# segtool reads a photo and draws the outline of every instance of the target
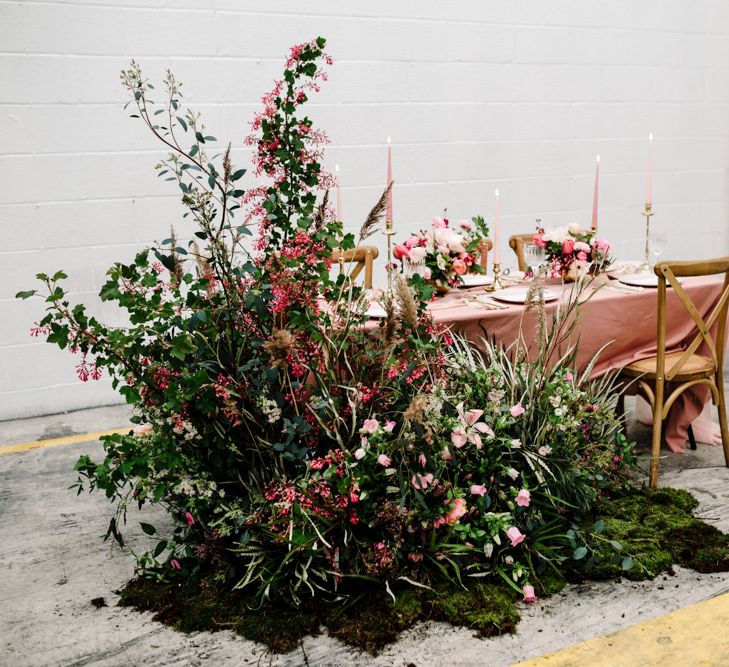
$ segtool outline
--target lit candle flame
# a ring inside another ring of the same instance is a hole
[[[387,138],[387,143],[390,144],[391,144],[391,138],[389,135]]]

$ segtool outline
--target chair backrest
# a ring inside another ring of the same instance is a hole
[[[668,382],[679,373],[688,359],[704,344],[716,371],[723,368],[727,315],[729,303],[729,257],[698,261],[661,261],[653,269],[658,277],[658,331],[657,374]],[[665,343],[666,325],[666,291],[668,284],[672,287],[676,295],[695,324],[695,328],[686,340],[688,344],[676,363],[672,367],[669,373],[665,373],[665,363],[666,347]],[[718,275],[725,274],[722,290],[718,300],[708,317],[704,319],[691,298],[678,280],[681,277]]]
[[[355,263],[354,268],[348,273],[349,279],[355,280],[364,268],[364,285],[365,289],[372,289],[373,265],[374,260],[378,257],[379,252],[376,246],[362,245],[353,249],[344,251],[334,250],[331,257],[333,263],[340,263],[341,256],[341,265],[351,263]]]
[[[516,254],[518,263],[518,269],[521,271],[526,271],[528,267],[524,258],[524,245],[532,242],[535,235],[535,232],[530,233],[513,235],[509,238],[509,245]]]

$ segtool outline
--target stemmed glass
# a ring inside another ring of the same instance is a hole
[[[662,231],[651,232],[650,239],[650,251],[654,258],[654,265],[659,261],[660,256],[665,248],[667,241],[666,233]]]
[[[545,251],[544,247],[534,244],[525,244],[523,247],[524,259],[531,272],[533,278],[537,277],[539,272],[545,261]]]

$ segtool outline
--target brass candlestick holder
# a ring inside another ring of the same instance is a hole
[[[388,290],[391,294],[392,290],[392,236],[395,234],[392,220],[386,220],[385,229],[385,233],[387,237],[387,268]]]
[[[507,286],[501,279],[501,272],[500,263],[494,263],[493,270],[494,274],[494,278],[493,282],[485,287],[486,292],[492,292],[503,288]]]
[[[344,252],[340,245],[337,251],[338,255],[339,272],[339,276],[344,274],[344,267],[345,263]]]
[[[643,215],[646,217],[646,230],[645,243],[644,262],[639,267],[639,272],[650,273],[649,252],[650,217],[654,215],[652,211],[652,202],[645,202]]]

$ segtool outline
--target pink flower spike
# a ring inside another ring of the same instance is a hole
[[[394,421],[387,420],[385,423],[384,427],[383,427],[386,432],[391,433],[392,433],[396,425],[396,422]]]
[[[170,562],[172,568],[178,570],[182,569],[181,568],[181,566],[178,560],[174,559],[173,558]]]
[[[390,457],[384,454],[380,454],[382,455],[379,455],[377,460],[378,464],[384,467],[386,467],[390,466],[392,462]]]
[[[484,484],[479,485],[473,484],[470,491],[472,495],[478,495],[483,497],[487,493],[487,488]]]
[[[188,526],[192,526],[195,524],[195,520],[192,514],[189,511],[185,513],[185,516]]]
[[[467,436],[465,430],[461,427],[456,427],[451,434],[451,441],[453,445],[457,448],[461,448],[466,444],[467,440]]]
[[[513,526],[506,530],[506,535],[511,542],[511,546],[515,547],[519,544],[524,541],[525,537],[517,527]]]
[[[521,489],[516,496],[515,501],[517,505],[523,507],[529,507],[531,500],[530,492],[525,489]]]
[[[524,585],[522,591],[523,589],[523,601],[527,603],[535,603],[538,599],[535,593],[533,586],[529,585]]]
[[[525,410],[521,403],[519,402],[510,409],[510,413],[512,417],[516,417],[520,416],[524,414]]]

